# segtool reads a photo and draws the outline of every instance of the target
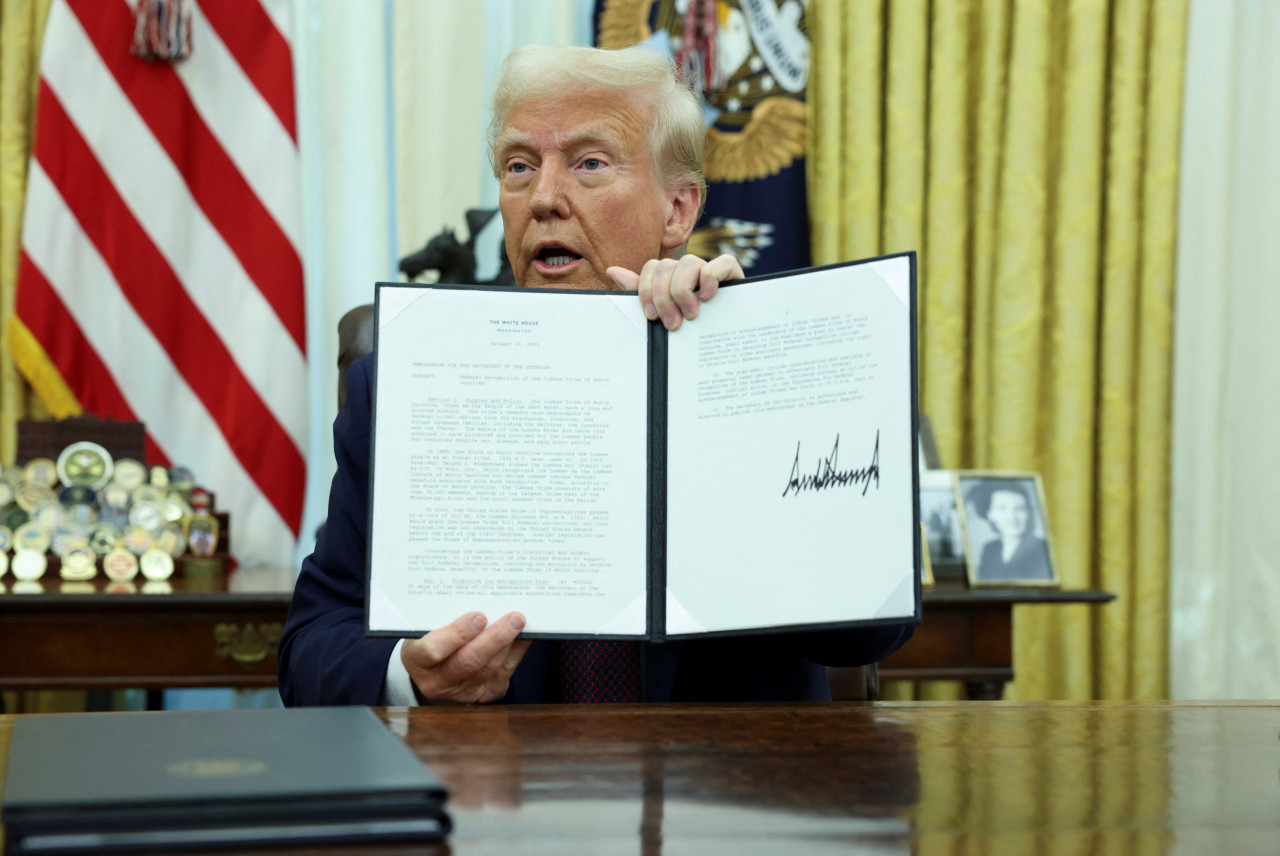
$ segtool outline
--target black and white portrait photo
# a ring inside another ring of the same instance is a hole
[[[964,527],[967,546],[969,580],[971,585],[1056,585],[1058,581],[1053,565],[1047,522],[1038,473],[1003,474],[970,472],[959,474],[958,483],[964,506]]]
[[[924,528],[927,547],[931,562],[935,564],[962,559],[964,555],[963,534],[957,503],[953,471],[930,470],[921,473],[919,498],[921,523]]]

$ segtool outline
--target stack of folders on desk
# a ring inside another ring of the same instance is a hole
[[[47,854],[401,840],[440,840],[452,824],[444,809],[446,790],[414,754],[367,708],[99,714],[18,717],[14,728],[2,807],[10,854]]]

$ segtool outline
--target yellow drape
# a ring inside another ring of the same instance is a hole
[[[51,0],[5,0],[0,6],[0,462],[12,464],[16,451],[16,421],[22,417],[44,418],[48,415],[15,368],[11,352],[12,323],[27,169],[34,132],[40,44]],[[84,692],[4,693],[6,708],[11,712],[84,710]],[[17,327],[16,332],[20,337],[25,328]]]
[[[40,44],[51,0],[6,0],[0,7],[0,463],[13,464],[16,445],[16,421],[28,414],[42,419],[46,414],[17,371],[12,358],[13,313],[27,170],[34,132]],[[25,330],[18,328],[15,333],[20,337]]]
[[[809,194],[815,264],[912,249],[920,252],[920,407],[930,417],[943,463],[950,468],[1024,469],[1042,472],[1060,574],[1066,587],[1107,589],[1119,597],[1108,606],[1019,607],[1014,612],[1014,679],[1006,697],[1023,699],[1156,698],[1167,695],[1168,471],[1174,240],[1186,0],[896,0],[892,3],[814,0],[809,8],[811,38]],[[948,697],[955,687],[921,688],[921,697]],[[911,687],[886,687],[887,697],[912,697]]]

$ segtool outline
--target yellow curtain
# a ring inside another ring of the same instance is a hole
[[[11,333],[27,170],[34,132],[40,44],[51,0],[6,0],[0,7],[0,463],[13,464],[16,447],[16,421],[28,415],[44,419],[46,412],[16,369],[11,354]]]
[[[28,162],[34,133],[40,45],[51,0],[5,0],[0,6],[0,463],[13,464],[16,447],[16,421],[24,417],[47,418],[47,413],[15,368],[10,349],[15,290],[19,258],[22,215]],[[30,693],[3,693],[8,712],[41,712],[85,710],[84,692],[34,692]]]
[[[941,458],[948,468],[1024,469],[1042,472],[1060,575],[1066,588],[1104,588],[1119,597],[1107,606],[1018,607],[1014,615],[1014,680],[1006,696],[1019,699],[1158,698],[1167,694],[1170,373],[1179,133],[1187,0],[895,0],[891,3],[812,0],[811,39],[809,198],[815,264],[906,250],[919,250],[920,408],[931,419]],[[886,697],[950,697],[956,687],[886,687]]]

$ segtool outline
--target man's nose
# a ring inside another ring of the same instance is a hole
[[[568,178],[564,168],[553,162],[545,162],[539,172],[530,200],[531,213],[539,219],[547,217],[567,217],[569,210],[566,182]]]

